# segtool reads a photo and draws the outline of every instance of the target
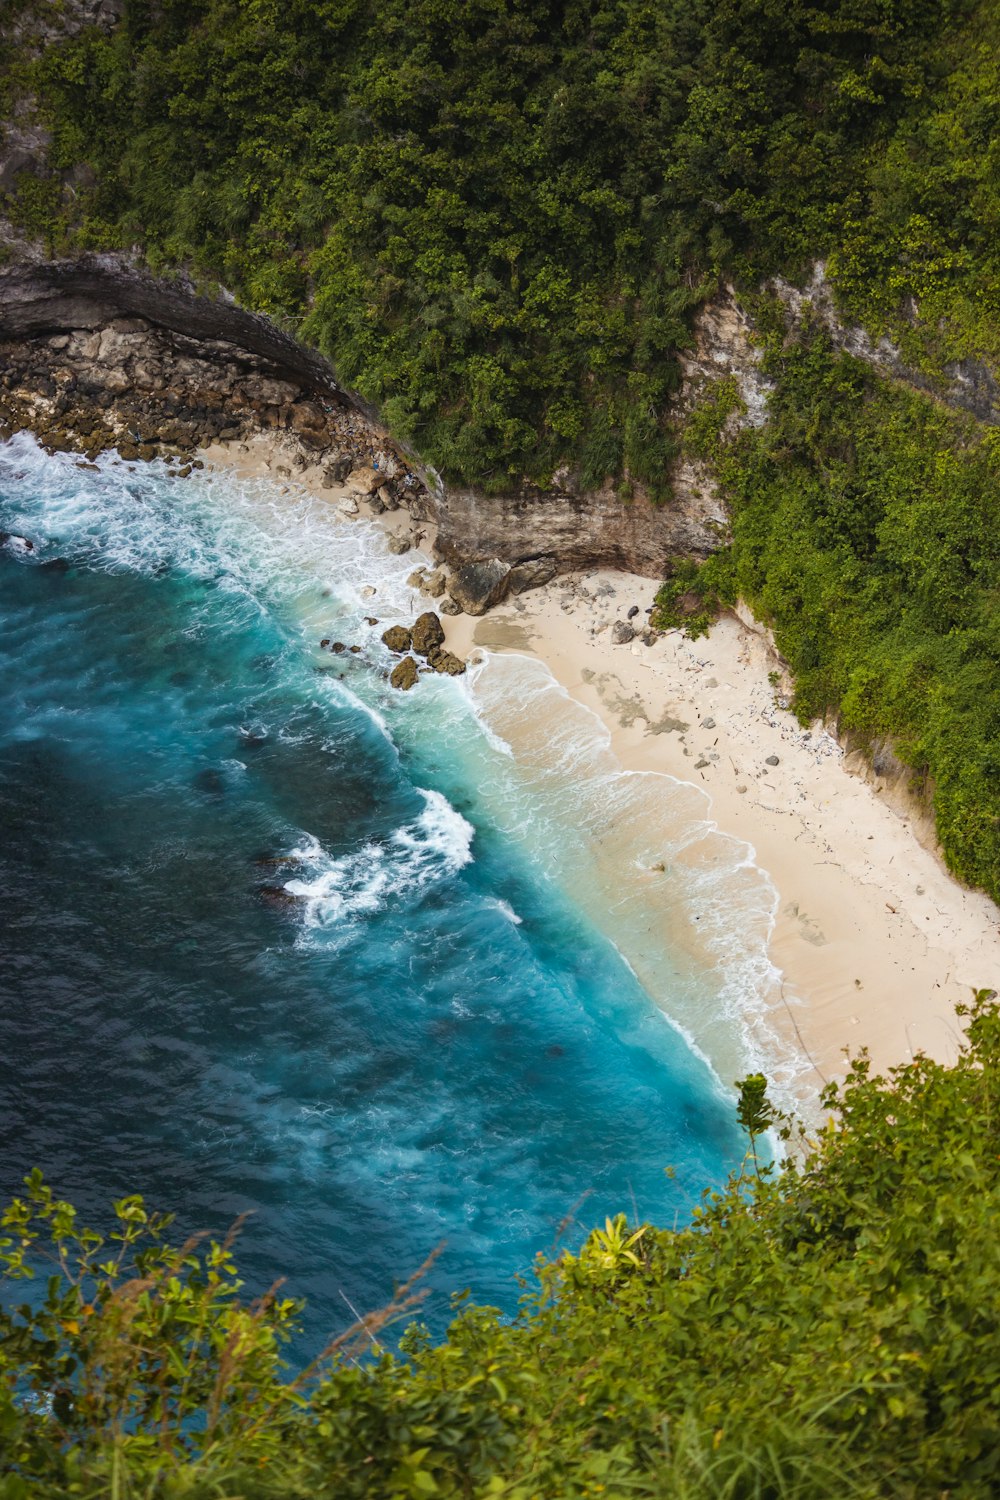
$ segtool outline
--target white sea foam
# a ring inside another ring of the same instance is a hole
[[[365,711],[385,739],[425,737],[431,721],[436,735],[465,761],[494,823],[520,842],[538,872],[564,889],[619,950],[676,1027],[729,1084],[736,1068],[761,1067],[790,1088],[798,1067],[771,1024],[779,978],[767,952],[777,893],[754,863],[752,848],[721,834],[711,820],[703,791],[664,775],[622,772],[603,721],[570,698],[536,658],[485,655],[460,681],[437,679],[402,700],[363,669],[311,679],[313,692],[335,694]],[[83,481],[71,455],[50,458],[24,433],[0,450],[0,483],[18,473],[31,482],[15,489],[28,498],[11,512],[10,528],[32,538],[47,556],[66,548],[106,571],[181,571],[223,591],[236,618],[274,611],[306,673],[322,635],[362,644],[364,655],[384,668],[390,660],[379,638],[386,623],[411,619],[424,603],[405,580],[426,559],[419,553],[389,555],[383,532],[368,520],[345,521],[327,500],[296,487],[219,472],[174,481],[158,463],[137,472],[109,455]],[[410,899],[471,860],[472,827],[438,792],[427,792],[422,816],[387,839],[334,859],[308,840],[295,852],[310,868],[286,887],[304,902],[303,940],[346,933],[391,899]]]
[[[757,865],[751,845],[722,833],[710,817],[708,798],[701,789],[662,773],[624,771],[613,752],[610,733],[599,716],[570,697],[539,660],[511,653],[490,658],[471,676],[470,691],[484,720],[514,749],[514,762],[480,778],[480,793],[501,826],[525,845],[552,880],[568,893],[606,935],[694,1053],[712,1064],[720,1091],[731,1099],[731,1080],[750,1069],[768,1072],[781,1102],[791,1106],[802,1065],[774,1023],[775,1006],[780,1004],[780,975],[768,953],[777,904],[777,890]]]
[[[523,924],[523,920],[509,903],[501,898],[494,898],[490,903],[510,922],[514,925],[519,926]]]
[[[373,915],[391,902],[411,901],[430,886],[450,876],[472,861],[473,826],[438,792],[418,788],[426,803],[423,812],[411,823],[397,829],[383,841],[369,841],[356,850],[338,858],[328,857],[318,840],[307,833],[292,857],[313,867],[312,878],[300,877],[287,881],[284,888],[303,902],[303,940],[315,940],[318,935],[336,928],[343,937],[351,920]]]

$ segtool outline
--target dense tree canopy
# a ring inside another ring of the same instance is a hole
[[[887,153],[905,157],[913,131],[932,133],[946,159],[952,144],[940,119],[939,79],[965,34],[962,0],[496,0],[286,0],[128,0],[122,23],[107,37],[94,30],[47,50],[25,73],[54,132],[52,169],[70,175],[64,188],[23,178],[15,207],[32,226],[73,245],[140,247],[155,265],[184,264],[231,287],[249,305],[298,324],[397,431],[452,477],[499,488],[526,475],[543,481],[567,461],[591,484],[625,473],[663,495],[672,440],[665,416],[692,310],[721,276],[793,268],[830,249],[878,203],[877,232],[852,238],[844,254],[844,284],[856,288],[873,256],[896,256],[898,219],[888,209]],[[988,131],[989,103],[976,105],[956,72],[951,82],[956,104]],[[947,216],[950,158],[943,163],[938,219]],[[893,169],[897,198],[914,185]]]

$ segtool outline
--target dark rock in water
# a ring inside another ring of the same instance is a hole
[[[632,626],[625,622],[619,620],[614,623],[611,632],[611,639],[613,644],[626,644],[634,640],[635,632]]]
[[[320,642],[320,648],[324,649],[330,646],[331,643],[330,638],[323,638]]]
[[[449,588],[450,595],[463,611],[471,615],[481,615],[504,598],[508,592],[511,567],[497,558],[469,563],[454,570],[450,575]]]
[[[627,612],[627,619],[630,620],[639,614],[640,611],[638,606],[631,606]]]
[[[766,757],[765,762],[766,765],[774,767],[780,765],[779,757],[773,755]]]
[[[208,768],[198,773],[194,778],[193,785],[198,790],[216,796],[224,795],[225,789],[225,782],[221,773],[217,769]]]
[[[401,660],[393,670],[390,676],[390,682],[393,687],[402,691],[407,691],[417,682],[419,674],[416,661],[413,657],[408,655]]]
[[[436,673],[454,676],[461,675],[466,671],[466,663],[450,652],[439,647],[435,647],[428,653],[427,660]]]
[[[396,653],[405,653],[411,649],[412,640],[411,631],[402,625],[395,625],[384,631],[381,638],[383,643],[392,651]]]
[[[370,617],[365,617],[365,623],[368,625],[373,627],[379,623],[379,621],[376,617],[372,617],[368,616]]]
[[[13,552],[34,552],[34,543],[29,539],[19,535],[4,532],[0,532],[0,546],[6,546]]]
[[[349,647],[350,654],[360,654],[362,651],[362,646],[354,644]]]
[[[70,570],[71,564],[66,558],[57,557],[49,560],[41,564],[40,571],[57,574],[65,574]]]
[[[336,641],[331,644],[330,651],[336,654],[342,654],[346,649],[346,645],[342,642]]]
[[[420,615],[413,626],[411,632],[412,649],[422,655],[428,656],[431,651],[443,644],[444,632],[440,619],[435,613],[429,611]]]
[[[253,863],[259,868],[274,868],[299,867],[306,862],[301,856],[295,855],[263,855],[257,857]]]
[[[256,894],[261,901],[268,905],[277,909],[287,910],[296,906],[301,898],[293,894],[283,887],[267,885],[257,888]]]

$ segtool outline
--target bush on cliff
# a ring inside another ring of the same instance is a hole
[[[836,1118],[777,1172],[746,1170],[723,1194],[706,1196],[685,1229],[666,1230],[609,1220],[579,1251],[538,1267],[539,1284],[512,1322],[488,1308],[460,1308],[446,1340],[437,1347],[414,1325],[396,1352],[351,1363],[342,1344],[315,1369],[293,1380],[282,1371],[279,1352],[297,1308],[274,1292],[250,1306],[242,1302],[230,1246],[166,1245],[167,1222],[148,1215],[138,1198],[116,1204],[116,1228],[106,1240],[79,1228],[69,1206],[54,1200],[37,1175],[3,1216],[2,1265],[15,1280],[48,1247],[51,1274],[42,1295],[18,1308],[8,1280],[0,1324],[0,1496],[80,1496],[495,1497],[779,1497],[991,1497],[1000,1485],[1000,1242],[1000,1012],[984,991],[968,1013],[968,1044],[950,1069],[920,1057],[881,1080],[859,1057],[842,1089],[830,1088],[824,1101]],[[761,1100],[744,1088],[744,1119],[762,1124]]]

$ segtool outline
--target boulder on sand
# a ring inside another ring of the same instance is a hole
[[[542,556],[517,563],[511,568],[508,580],[508,591],[514,595],[546,584],[556,575],[556,558],[549,556]]]
[[[455,676],[464,674],[466,667],[465,662],[450,652],[441,648],[435,648],[428,654],[427,661],[436,673]]]
[[[356,493],[367,495],[377,491],[384,482],[384,475],[374,468],[368,467],[353,469],[346,477],[346,487]]]
[[[472,562],[454,570],[450,575],[448,588],[451,596],[464,612],[476,616],[481,615],[505,597],[509,586],[510,566],[497,558]]]

